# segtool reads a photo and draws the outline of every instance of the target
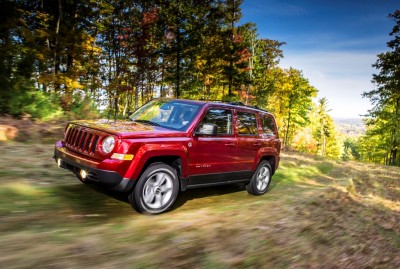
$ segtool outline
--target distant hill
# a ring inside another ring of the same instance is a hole
[[[333,118],[334,121],[337,129],[341,134],[349,136],[359,136],[365,133],[366,128],[362,118]]]

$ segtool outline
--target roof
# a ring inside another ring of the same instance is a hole
[[[241,102],[236,102],[217,100],[201,100],[181,99],[176,99],[172,98],[170,99],[166,98],[164,99],[180,101],[186,103],[199,104],[197,105],[211,104],[220,105],[232,108],[242,108],[249,109],[257,111],[271,114],[269,111],[262,109],[257,106],[252,106],[246,105]]]

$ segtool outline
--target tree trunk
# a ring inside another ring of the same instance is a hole
[[[235,10],[235,1],[233,1],[232,4],[233,4],[232,15],[231,27],[230,46],[230,55],[229,64],[228,83],[228,96],[230,97],[232,96],[233,80],[233,72],[234,66],[233,59],[234,49],[233,51],[234,37],[234,30],[235,24],[234,26]]]
[[[60,63],[58,57],[58,37],[60,29],[61,20],[63,12],[62,9],[62,1],[58,0],[58,15],[56,24],[55,35],[54,43],[53,60],[53,83],[54,91],[57,93],[60,87],[59,83],[55,81],[55,77],[59,72],[59,67]]]
[[[178,29],[177,36],[177,44],[176,61],[176,98],[179,98],[180,96],[180,75],[181,69],[180,71],[181,51],[180,44],[181,40],[180,39],[180,34]]]
[[[122,115],[123,115],[124,118],[125,116],[126,115],[129,103],[129,95],[130,94],[126,93],[125,100],[125,102]]]
[[[139,78],[137,78],[135,88],[135,110],[139,109],[138,108],[139,94]]]
[[[288,118],[287,121],[287,125],[285,133],[284,146],[288,146],[289,142],[288,144],[289,136],[290,125],[291,119],[291,103],[289,106]]]
[[[397,124],[399,116],[399,112],[400,98],[398,98],[396,99],[395,108],[395,113],[394,117],[395,121],[392,131],[392,142],[390,156],[389,161],[389,165],[396,165],[397,153],[398,145],[397,134],[398,126]]]
[[[118,120],[117,119],[118,112],[119,108],[119,96],[118,87],[116,87],[114,98],[114,121]]]
[[[165,71],[165,58],[163,54],[162,57],[161,72],[160,76],[161,74],[160,89],[160,97],[166,97],[166,96],[164,88],[164,79],[165,73],[164,75]]]

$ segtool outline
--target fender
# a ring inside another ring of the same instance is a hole
[[[187,147],[180,143],[166,144],[155,143],[153,144],[144,144],[137,150],[136,154],[129,167],[124,177],[129,178],[133,180],[137,180],[142,172],[145,165],[148,160],[153,157],[157,157],[176,156],[181,158],[182,162],[182,176],[187,178],[188,172],[188,151]]]
[[[275,159],[274,164],[275,162],[275,167],[272,168],[275,170],[276,170],[279,164],[279,153],[277,149],[273,147],[263,147],[258,150],[256,157],[253,164],[252,170],[254,171],[256,170],[258,165],[263,158],[268,157],[272,157]]]

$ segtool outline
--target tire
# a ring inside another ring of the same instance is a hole
[[[162,163],[154,163],[147,168],[141,176],[132,192],[128,198],[133,208],[140,213],[149,214],[159,214],[167,211],[174,203],[177,197],[179,190],[179,182],[176,171],[169,165]]]
[[[246,187],[246,189],[249,194],[256,195],[260,195],[265,194],[268,190],[271,181],[272,173],[271,164],[267,161],[262,161],[258,166],[250,182]]]

